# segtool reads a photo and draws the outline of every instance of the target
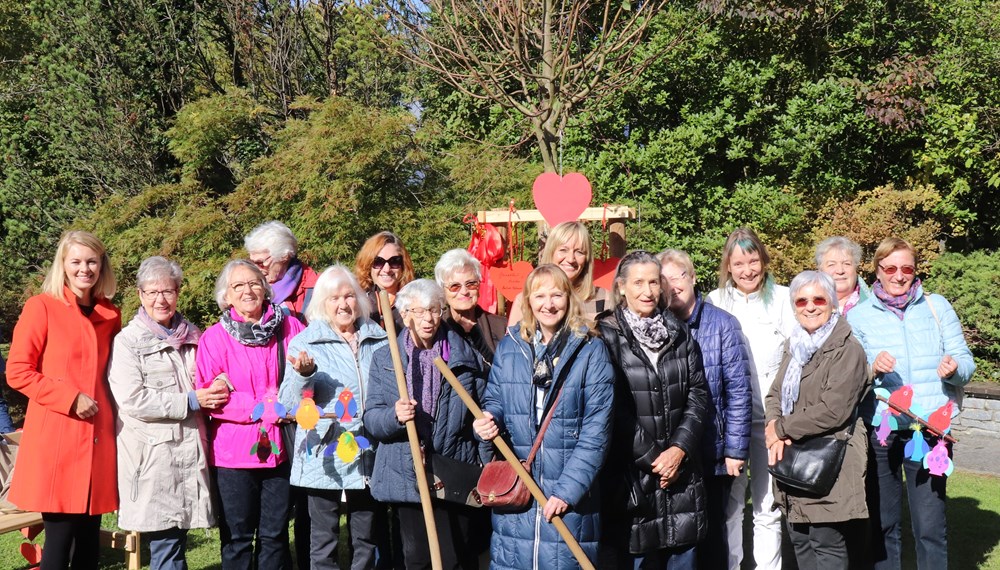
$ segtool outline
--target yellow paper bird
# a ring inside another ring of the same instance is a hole
[[[295,414],[295,418],[300,428],[307,431],[315,428],[320,418],[320,413],[313,399],[313,394],[312,390],[304,390],[302,399]]]

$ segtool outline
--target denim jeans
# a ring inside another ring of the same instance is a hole
[[[245,570],[254,567],[253,560],[256,553],[257,568],[269,570],[290,570],[292,565],[289,547],[288,523],[289,501],[289,462],[273,468],[245,469],[216,468],[216,483],[221,506],[220,527],[222,570]],[[252,546],[255,533],[257,537],[256,551]]]
[[[172,529],[142,533],[150,539],[150,570],[187,570],[185,554],[187,539],[187,529],[172,528]]]
[[[901,566],[901,529],[903,486],[901,472],[905,474],[906,493],[908,502],[919,570],[935,570],[948,568],[945,507],[946,495],[946,477],[931,476],[921,463],[915,462],[904,456],[904,447],[912,438],[913,432],[909,430],[896,431],[889,434],[885,448],[880,444],[873,429],[869,429],[869,460],[867,484],[867,493],[873,538],[871,548],[875,570],[898,570]],[[947,449],[951,457],[951,444]]]
[[[327,490],[307,489],[309,514],[311,519],[311,563],[310,570],[339,570],[338,549],[340,521],[340,490]],[[371,496],[370,492],[367,488],[358,490],[347,490],[344,504],[350,532],[352,554],[350,567],[354,570],[365,570],[375,568],[375,546],[373,535],[376,502]]]
[[[683,547],[663,549],[632,557],[634,570],[692,570],[696,568],[696,549],[693,545]]]
[[[814,570],[848,570],[850,566],[846,538],[847,523],[810,524],[806,523],[792,523],[788,522],[787,526],[799,569]]]

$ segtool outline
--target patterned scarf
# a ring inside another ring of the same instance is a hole
[[[551,385],[553,378],[554,370],[557,365],[570,333],[569,327],[564,326],[552,336],[548,344],[542,343],[542,332],[540,326],[536,331],[534,341],[531,346],[533,355],[533,369],[532,382],[538,388],[547,390]]]
[[[179,312],[175,312],[169,328],[163,326],[150,317],[141,305],[136,315],[136,319],[147,327],[157,339],[165,342],[177,351],[185,344],[197,344],[201,334],[200,329],[191,323]]]
[[[880,281],[876,281],[872,289],[873,293],[883,304],[887,308],[902,320],[904,317],[905,308],[918,297],[918,292],[921,286],[921,279],[915,278],[909,289],[905,294],[898,296],[891,295],[884,290]]]
[[[791,358],[786,370],[782,385],[781,401],[782,415],[786,416],[791,414],[793,407],[799,396],[799,391],[802,372],[803,367],[809,362],[814,354],[826,341],[829,337],[840,316],[837,312],[832,312],[830,319],[813,333],[809,333],[801,326],[795,326],[789,340],[789,350]]]
[[[651,351],[658,352],[669,341],[669,333],[664,322],[663,316],[658,309],[651,317],[641,317],[626,307],[620,307],[619,312],[624,318],[625,323],[642,346]]]
[[[302,264],[297,259],[293,259],[289,264],[283,276],[277,281],[271,285],[274,296],[272,300],[275,304],[280,305],[294,293],[297,289],[304,272]]]
[[[435,358],[440,357],[447,362],[450,356],[450,349],[447,339],[447,330],[443,326],[438,328],[430,349],[423,349],[416,346],[412,333],[408,330],[404,335],[404,348],[409,364],[405,375],[407,391],[412,399],[416,399],[419,403],[417,408],[415,421],[418,433],[423,441],[429,441],[433,433],[433,420],[443,380],[441,373],[434,364]]]
[[[841,311],[840,312],[843,316],[860,301],[860,281],[856,286],[851,294],[840,307]]]
[[[241,320],[237,320],[238,315],[233,307],[223,312],[220,321],[227,332],[242,345],[249,346],[264,346],[270,341],[284,320],[284,314],[280,307],[272,304],[267,304],[260,320],[254,324]]]

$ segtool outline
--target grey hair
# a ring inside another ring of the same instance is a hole
[[[164,257],[160,256],[151,256],[142,261],[137,272],[136,279],[136,284],[137,288],[141,289],[147,284],[158,281],[165,280],[169,280],[173,282],[178,290],[181,288],[183,274],[179,264]]]
[[[296,257],[298,243],[296,238],[289,228],[281,222],[272,220],[259,225],[244,238],[245,249],[250,253],[267,251],[272,258],[276,260],[290,259]]]
[[[305,311],[305,317],[310,322],[323,321],[329,323],[330,318],[326,311],[325,304],[328,299],[346,285],[351,287],[356,299],[357,313],[359,322],[370,318],[372,309],[370,300],[351,271],[341,264],[336,264],[325,269],[320,275],[315,284],[311,301]]]
[[[623,257],[617,266],[612,294],[612,300],[616,306],[624,306],[627,301],[621,290],[621,285],[626,279],[631,268],[636,265],[653,264],[657,266],[657,275],[660,275],[662,268],[661,264],[656,255],[644,250],[635,250]],[[662,294],[659,303],[659,308],[664,308],[666,305],[666,299]]]
[[[850,255],[853,259],[856,267],[860,267],[862,254],[862,250],[859,244],[843,236],[833,236],[822,241],[815,247],[815,260],[817,268],[821,268],[822,259],[832,250],[840,250]]]
[[[838,310],[838,301],[835,284],[831,276],[821,271],[809,270],[800,273],[794,278],[789,286],[790,294],[790,302],[794,310],[794,304],[800,290],[809,285],[818,285],[824,292],[834,311]]]
[[[226,300],[226,294],[229,287],[230,274],[238,267],[244,267],[252,271],[256,277],[263,283],[265,299],[269,300],[273,298],[273,291],[264,274],[256,265],[245,259],[236,259],[230,261],[225,265],[216,281],[215,292],[215,296],[218,306],[223,310],[227,309],[230,305]]]
[[[446,285],[445,279],[458,271],[465,269],[470,270],[478,280],[482,280],[481,263],[467,251],[463,249],[456,248],[448,251],[443,254],[435,266],[434,273],[437,283],[443,287]]]
[[[397,294],[395,301],[395,305],[400,313],[404,313],[412,307],[419,304],[423,304],[428,308],[433,308],[435,304],[443,310],[447,307],[446,300],[443,288],[434,281],[425,278],[412,281],[403,287]]]

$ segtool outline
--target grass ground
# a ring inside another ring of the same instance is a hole
[[[948,522],[950,526],[948,531],[950,566],[956,569],[973,569],[1000,570],[1000,478],[957,471],[949,482]],[[189,534],[188,561],[190,570],[216,570],[220,568],[218,531],[214,529],[208,531],[196,530]],[[28,568],[18,550],[24,539],[18,532],[0,536],[0,568],[18,570]],[[105,550],[102,557],[101,569],[125,569],[124,556],[121,552]],[[903,568],[915,568],[912,539],[904,537],[904,552],[909,553],[904,559]],[[107,515],[104,520],[105,528],[114,528],[115,515]],[[149,562],[147,549],[143,554],[143,560]],[[43,540],[41,535],[36,541]]]

